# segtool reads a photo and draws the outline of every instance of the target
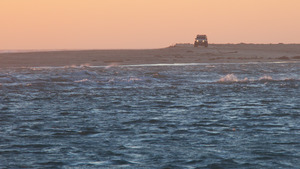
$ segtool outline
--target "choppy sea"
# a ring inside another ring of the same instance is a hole
[[[118,66],[114,65],[104,67],[98,66],[37,67],[19,68],[0,68],[0,168],[212,168],[216,169],[223,168],[239,169],[246,168],[300,168],[300,63],[250,63],[248,64],[166,64]]]

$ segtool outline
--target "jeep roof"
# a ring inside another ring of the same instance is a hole
[[[197,35],[196,39],[207,39],[207,36],[205,35]]]

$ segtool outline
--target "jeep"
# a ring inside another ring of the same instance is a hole
[[[208,47],[208,43],[207,36],[205,35],[197,35],[195,39],[194,46],[194,47],[203,46]]]

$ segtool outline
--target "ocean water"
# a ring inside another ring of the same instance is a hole
[[[137,65],[121,66],[113,65],[105,67],[98,66],[83,66],[14,68],[0,69],[0,168],[216,168],[300,168],[300,63],[253,63],[249,64],[177,64]]]

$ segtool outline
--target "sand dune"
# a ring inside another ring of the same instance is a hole
[[[9,67],[31,67],[54,66],[73,66],[88,65],[95,66],[126,65],[145,64],[168,63],[237,63],[260,62],[277,62],[281,61],[288,62],[300,62],[300,44],[211,44],[208,48],[202,47],[194,48],[192,44],[178,44],[167,48],[157,49],[129,50],[85,50],[63,51],[47,51],[31,52],[9,53],[0,53],[0,68]]]

